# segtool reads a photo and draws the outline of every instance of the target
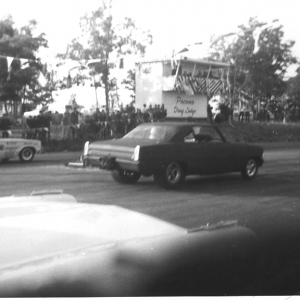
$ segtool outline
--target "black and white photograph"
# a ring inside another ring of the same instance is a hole
[[[156,297],[280,297],[284,299],[300,296],[300,21],[298,0],[217,0],[213,1],[195,0],[0,0],[0,298]]]

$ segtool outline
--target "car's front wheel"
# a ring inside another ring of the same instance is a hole
[[[34,157],[35,153],[33,149],[34,148],[26,147],[24,148],[23,148],[19,154],[19,157],[21,161],[26,162],[32,161]]]
[[[156,183],[164,188],[169,189],[175,189],[180,187],[184,181],[185,177],[185,172],[181,164],[177,162],[171,162],[162,172],[154,174],[154,179]]]
[[[137,182],[140,178],[141,177],[141,173],[132,171],[128,171],[120,169],[114,169],[112,172],[112,176],[115,181],[120,183],[127,184],[133,184]]]
[[[246,179],[252,179],[257,175],[258,169],[258,164],[256,160],[257,159],[252,158],[248,160],[243,169],[241,173],[242,173],[242,176]]]

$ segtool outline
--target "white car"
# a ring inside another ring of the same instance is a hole
[[[3,138],[5,139],[0,139],[0,159],[2,162],[6,162],[10,160],[11,159],[19,157],[19,159],[23,162],[28,162],[32,160],[34,158],[35,154],[41,151],[41,141],[37,140],[33,140],[16,138]]]

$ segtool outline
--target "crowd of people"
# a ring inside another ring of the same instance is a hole
[[[142,110],[136,108],[132,105],[128,105],[124,108],[122,107],[117,110],[112,110],[108,117],[108,123],[105,110],[96,109],[96,111],[94,114],[83,117],[78,128],[78,133],[81,138],[86,132],[99,136],[99,138],[119,137],[125,135],[137,126],[142,123],[151,122],[161,122],[165,120],[166,116],[166,111],[163,106],[157,105],[153,107],[149,105],[148,109],[145,103]]]
[[[91,138],[96,139],[104,139],[123,136],[142,123],[153,122],[163,122],[167,116],[167,111],[163,105],[148,105],[144,104],[142,109],[137,109],[131,104],[111,111],[107,118],[106,110],[97,108],[95,112],[91,114],[85,114],[80,112],[82,107],[78,106],[76,102],[71,105],[67,105],[63,114],[57,112],[53,113],[49,111],[43,112],[36,116],[31,116],[23,120],[23,124],[26,134],[24,137],[29,138],[63,140]],[[300,121],[300,108],[297,106],[292,110],[285,107],[282,109],[278,106],[275,111],[273,117],[274,121],[290,121],[295,122]],[[233,117],[233,112],[225,105],[220,105],[219,110],[219,114],[216,114],[215,122],[225,121]],[[268,109],[262,108],[258,113],[251,111],[251,120],[256,121],[270,121],[271,114]],[[11,127],[11,121],[7,116],[0,118],[0,128],[3,132],[4,136],[7,132]],[[240,110],[238,114],[238,121],[243,122],[243,121],[250,122],[250,109],[247,107]]]
[[[66,111],[62,114],[57,112],[53,113],[49,112],[43,113],[37,116],[27,118],[25,122],[25,127],[28,129],[27,138],[39,138],[42,133],[48,129],[51,139],[60,140],[82,138],[93,135],[95,138],[104,139],[112,137],[119,137],[125,135],[141,123],[150,122],[163,122],[167,114],[163,104],[162,106],[158,105],[150,105],[147,107],[145,103],[142,110],[136,108],[131,104],[116,110],[112,110],[107,119],[106,110],[97,108],[93,114],[84,114],[80,112],[80,107],[76,105],[74,106],[70,105],[66,106]]]

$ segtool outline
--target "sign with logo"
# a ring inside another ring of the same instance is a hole
[[[205,95],[189,95],[174,93],[170,93],[166,92],[163,96],[163,102],[167,111],[167,117],[176,118],[190,118],[188,117],[197,118],[207,118],[207,99]]]

